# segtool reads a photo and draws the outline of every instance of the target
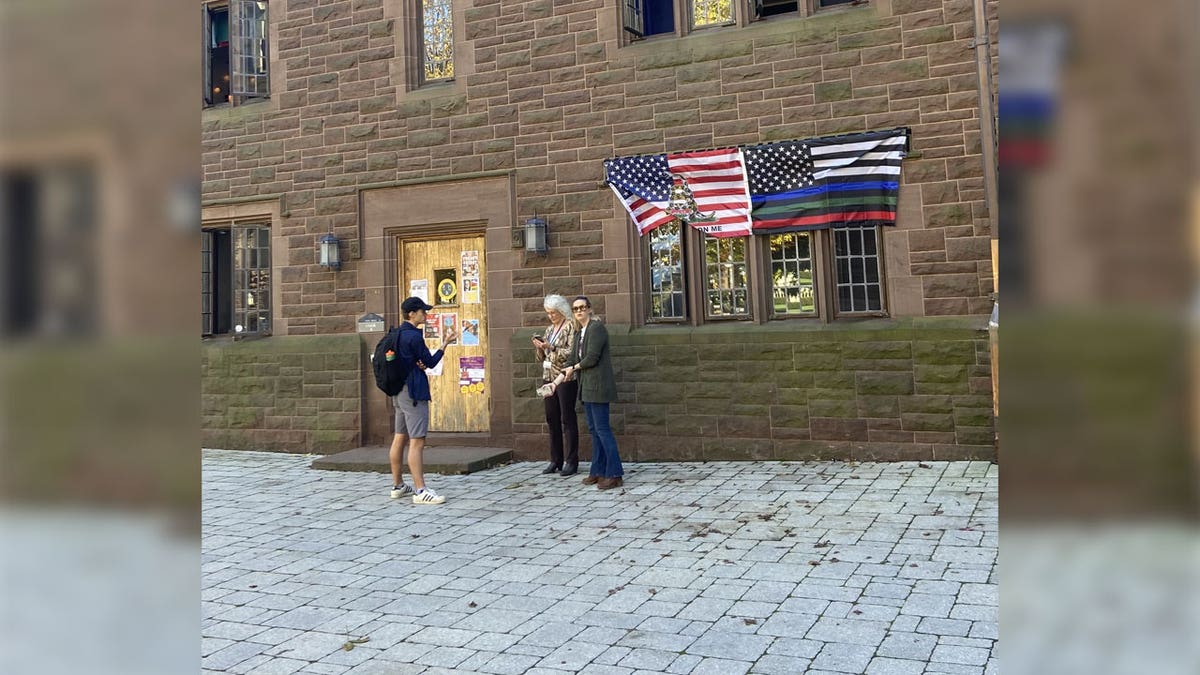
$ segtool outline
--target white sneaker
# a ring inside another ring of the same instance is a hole
[[[411,497],[414,504],[440,504],[445,501],[445,497],[438,494],[428,488],[424,488]]]
[[[391,499],[396,499],[408,496],[414,494],[414,492],[412,488],[406,484],[402,483],[398,488],[393,488],[390,493]]]

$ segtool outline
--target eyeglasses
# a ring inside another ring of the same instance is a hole
[[[584,311],[590,307],[587,306],[573,306],[572,309],[575,312],[579,312]]]

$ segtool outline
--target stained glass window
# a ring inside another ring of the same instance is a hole
[[[454,43],[451,0],[423,0],[422,5],[423,37],[422,70],[422,78],[424,82],[452,79],[454,75],[453,51]]]

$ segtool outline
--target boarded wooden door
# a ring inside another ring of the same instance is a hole
[[[434,352],[441,343],[441,331],[448,325],[454,325],[459,335],[457,341],[447,348],[439,375],[428,370],[432,396],[430,430],[446,432],[484,432],[489,430],[489,412],[491,364],[487,362],[488,344],[485,285],[484,236],[421,240],[399,240],[397,258],[401,269],[399,294],[400,300],[415,295],[423,298],[435,308],[427,313],[426,344]]]

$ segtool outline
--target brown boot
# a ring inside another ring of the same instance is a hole
[[[589,475],[582,480],[582,484],[586,485],[590,485],[595,484],[600,480],[600,476]]]
[[[611,478],[602,478],[597,484],[597,488],[601,490],[605,490],[623,486],[623,479],[620,477],[613,477]]]

